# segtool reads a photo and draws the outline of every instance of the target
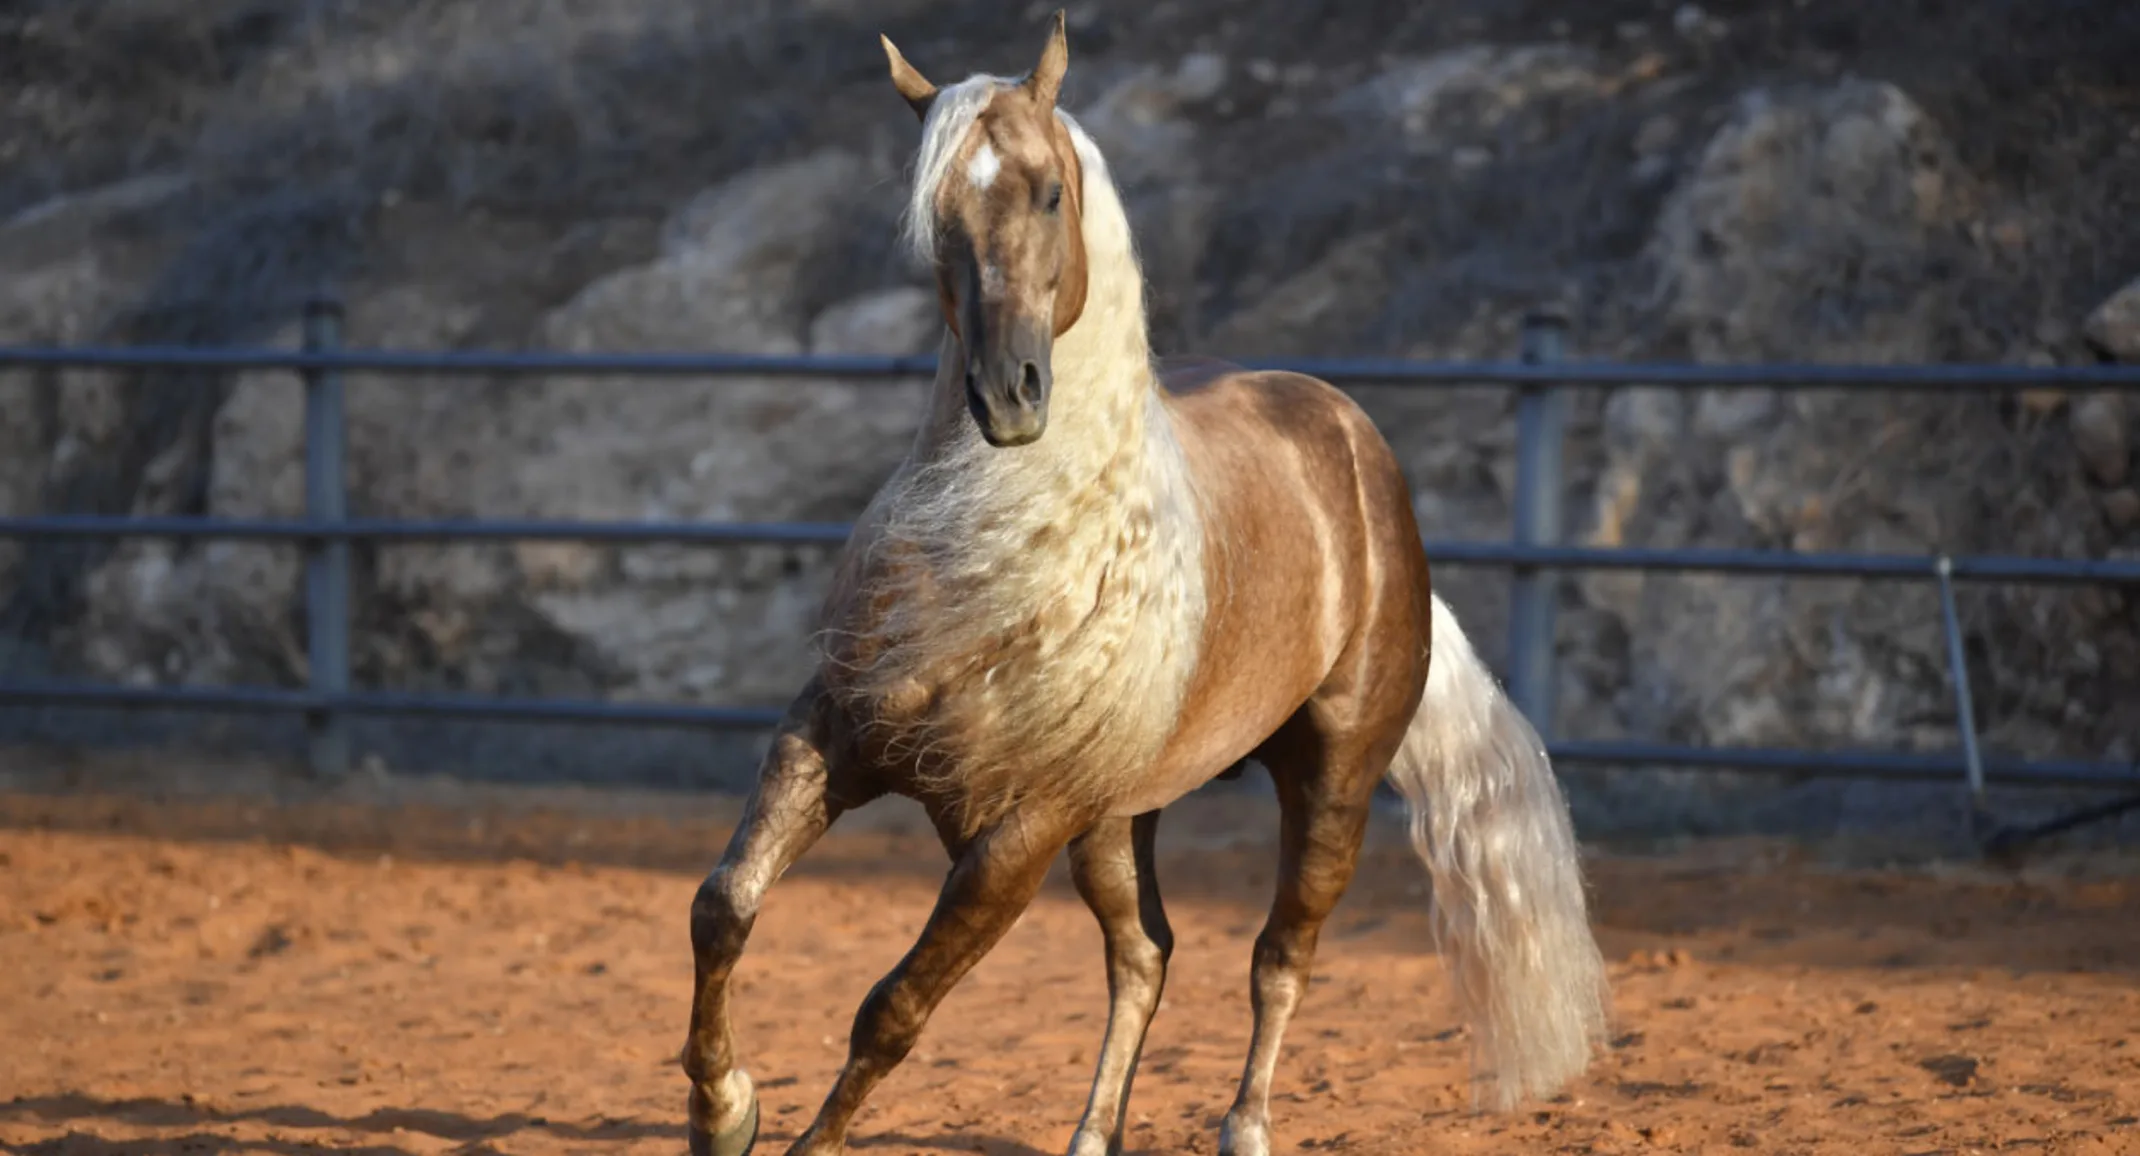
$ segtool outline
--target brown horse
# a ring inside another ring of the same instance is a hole
[[[1158,809],[1252,757],[1269,770],[1282,811],[1276,899],[1252,952],[1253,1041],[1219,1147],[1234,1156],[1269,1152],[1268,1100],[1284,1028],[1305,993],[1320,928],[1352,878],[1377,783],[1387,777],[1409,804],[1412,839],[1434,880],[1434,925],[1472,1029],[1477,1086],[1495,1106],[1554,1090],[1585,1067],[1605,1024],[1605,991],[1566,808],[1537,735],[1501,693],[1430,583],[1407,483],[1371,421],[1344,395],[1318,379],[1200,362],[1159,370],[1148,347],[1143,280],[1123,206],[1096,146],[1056,104],[1068,54],[1060,13],[1037,66],[1017,81],[982,75],[938,90],[885,41],[893,84],[924,122],[906,228],[917,254],[934,268],[946,325],[933,397],[910,454],[858,523],[823,611],[822,660],[774,738],[743,821],[691,907],[697,988],[684,1055],[693,1152],[741,1156],[756,1140],[757,1095],[735,1056],[729,982],[765,891],[844,811],[889,793],[920,801],[954,861],[919,942],[862,1002],[837,1083],[791,1154],[837,1154],[866,1095],[908,1053],[936,1005],[1013,924],[1066,846],[1076,887],[1104,930],[1111,1008],[1091,1094],[1068,1150],[1075,1156],[1118,1152],[1136,1060],[1160,995],[1172,942],[1153,872]]]

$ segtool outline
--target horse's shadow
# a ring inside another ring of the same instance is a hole
[[[849,1138],[848,1147],[854,1149],[895,1148],[899,1150],[927,1153],[981,1153],[987,1156],[1054,1156],[1053,1152],[1045,1152],[1022,1142],[1001,1137],[963,1132],[928,1136],[905,1133],[894,1133]],[[792,1137],[781,1137],[781,1142],[786,1144]]]
[[[550,1120],[540,1115],[512,1113],[486,1118],[430,1109],[381,1108],[356,1116],[340,1116],[304,1105],[275,1105],[256,1108],[228,1109],[193,1103],[149,1098],[107,1099],[72,1093],[43,1097],[27,1097],[0,1104],[0,1120],[33,1120],[49,1123],[108,1120],[155,1127],[250,1123],[295,1129],[342,1129],[379,1134],[403,1130],[464,1142],[484,1140],[532,1128],[575,1139],[623,1139],[671,1135],[683,1139],[682,1125],[605,1118],[591,1125]]]
[[[681,1122],[612,1118],[577,1123],[518,1113],[481,1117],[430,1109],[381,1108],[356,1116],[340,1116],[304,1105],[280,1105],[243,1109],[224,1109],[177,1101],[146,1098],[111,1100],[76,1093],[0,1102],[0,1121],[32,1121],[49,1125],[90,1125],[101,1120],[150,1127],[193,1129],[183,1134],[119,1139],[71,1129],[62,1136],[9,1149],[30,1156],[176,1156],[210,1150],[293,1156],[320,1151],[316,1141],[303,1138],[240,1139],[203,1129],[221,1125],[256,1123],[291,1130],[336,1129],[376,1134],[413,1132],[460,1143],[459,1156],[492,1156],[503,1151],[492,1144],[528,1130],[576,1142],[614,1142],[651,1138],[673,1140],[681,1152],[686,1136]],[[1052,1156],[1019,1140],[968,1132],[931,1135],[900,1133],[854,1137],[848,1146],[858,1149],[893,1148],[932,1153],[983,1153],[989,1156]],[[362,1144],[337,1150],[355,1156],[420,1156],[416,1151],[390,1144]],[[760,1140],[760,1150],[778,1152],[795,1138],[794,1132],[769,1128]]]

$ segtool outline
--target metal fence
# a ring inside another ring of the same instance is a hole
[[[933,376],[933,357],[799,357],[660,354],[432,353],[344,349],[339,307],[324,300],[306,308],[302,349],[116,348],[0,348],[0,371],[37,369],[293,371],[304,381],[306,512],[302,519],[262,520],[64,515],[0,517],[0,538],[114,539],[147,536],[288,541],[307,551],[308,687],[147,687],[0,680],[0,705],[153,708],[299,713],[310,723],[312,765],[321,775],[339,775],[348,763],[347,717],[376,714],[760,730],[778,721],[778,709],[415,694],[353,688],[350,679],[349,543],[356,541],[567,540],[610,543],[839,544],[849,527],[832,523],[696,523],[355,519],[346,516],[342,374],[499,376],[766,377],[891,380]],[[1704,748],[1629,741],[1548,741],[1560,763],[1782,771],[1811,775],[1953,781],[1966,786],[1980,815],[1987,784],[2140,789],[2140,767],[2087,760],[2026,761],[1983,754],[1979,747],[1954,590],[1955,582],[2140,585],[2140,561],[1810,553],[1724,549],[1583,548],[1563,544],[1562,472],[1566,388],[1584,386],[1889,390],[1970,393],[2049,387],[2140,390],[2140,367],[1897,366],[1612,364],[1565,360],[1565,322],[1547,314],[1527,319],[1517,361],[1444,364],[1371,358],[1250,362],[1251,367],[1295,369],[1342,385],[1499,386],[1519,390],[1514,532],[1510,541],[1427,541],[1428,556],[1438,565],[1494,565],[1513,570],[1507,676],[1512,697],[1551,739],[1554,619],[1559,572],[1578,568],[1924,581],[1937,585],[1961,749],[1937,754],[1863,750]]]

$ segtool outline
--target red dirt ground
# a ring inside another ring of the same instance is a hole
[[[350,1151],[372,1154],[681,1151],[683,1083],[674,1063],[689,1001],[686,904],[732,823],[733,803],[692,797],[364,782],[329,791],[148,797],[92,784],[64,793],[0,793],[0,1148],[32,1154]],[[1312,994],[1292,1029],[1273,1107],[1279,1150],[1408,1153],[2140,1154],[2140,862],[2102,855],[2040,863],[2016,875],[1979,867],[1847,868],[1806,849],[1759,841],[1695,845],[1664,856],[1594,855],[1589,868],[1615,991],[1615,1041],[1566,1096],[1499,1116],[1467,1112],[1463,1033],[1451,1030],[1443,973],[1425,945],[1423,873],[1384,823],[1326,937]],[[856,1129],[860,1152],[1058,1153],[1080,1108],[1105,1016],[1099,935],[1059,876],[1017,929],[944,1005],[914,1056],[880,1089]],[[904,811],[872,808],[821,846],[772,893],[739,976],[743,1050],[765,1096],[761,1154],[781,1152],[829,1085],[857,1001],[912,940],[943,872],[941,853]],[[1270,886],[1272,813],[1254,798],[1218,796],[1169,811],[1161,869],[1180,946],[1133,1100],[1132,1153],[1210,1151],[1246,1046],[1246,956]]]

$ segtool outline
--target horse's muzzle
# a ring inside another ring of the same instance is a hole
[[[1052,376],[1045,355],[1039,358],[1002,357],[969,366],[967,377],[967,404],[985,441],[993,447],[1006,448],[1027,445],[1039,440],[1046,428]]]

